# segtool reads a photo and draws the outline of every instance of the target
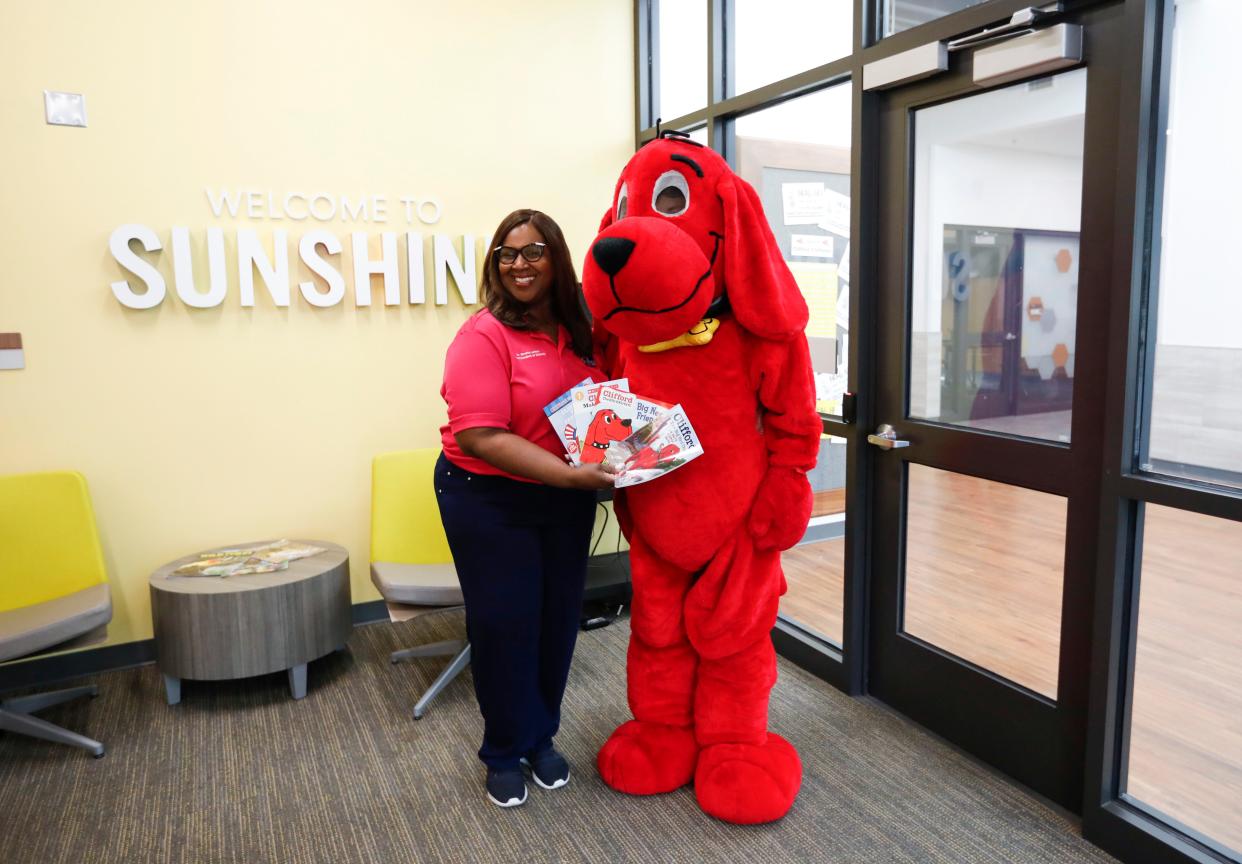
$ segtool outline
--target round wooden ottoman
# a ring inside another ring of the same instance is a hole
[[[229,680],[287,670],[293,699],[305,697],[307,663],[344,646],[352,627],[347,550],[337,544],[311,540],[298,541],[325,549],[322,553],[290,562],[288,569],[269,573],[225,577],[171,576],[173,570],[200,557],[197,553],[166,564],[150,576],[151,603],[158,665],[164,679],[168,705],[180,702],[181,680]]]

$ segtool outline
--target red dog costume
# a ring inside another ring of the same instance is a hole
[[[717,154],[688,140],[664,137],[641,148],[625,167],[584,269],[584,289],[613,377],[628,377],[632,392],[683,406],[703,441],[704,455],[655,482],[618,491],[615,505],[630,546],[633,580],[632,635],[628,657],[628,697],[634,718],[617,729],[598,754],[598,768],[609,786],[634,795],[667,792],[693,781],[699,803],[707,813],[733,823],[759,823],[779,819],[788,811],[801,783],[801,762],[790,743],[766,730],[769,693],[777,674],[770,633],[785,586],[778,553],[800,540],[809,519],[812,495],[805,474],[815,464],[822,427],[814,408],[813,376],[804,331],[809,312],[764,218],[758,196]]]

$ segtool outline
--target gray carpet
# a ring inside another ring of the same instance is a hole
[[[552,793],[533,787],[526,807],[503,811],[486,802],[481,789],[483,771],[474,756],[481,727],[468,676],[455,681],[420,722],[410,720],[411,703],[438,671],[442,660],[421,660],[393,667],[385,657],[394,648],[461,634],[461,617],[442,616],[437,620],[358,628],[347,651],[311,664],[307,699],[291,702],[283,674],[237,682],[184,683],[182,705],[168,708],[155,667],[97,675],[100,697],[48,710],[44,717],[104,740],[109,754],[98,762],[80,751],[0,734],[0,862],[7,864],[70,862],[325,862],[822,862],[1103,862],[1113,860],[1082,840],[1075,826],[1058,813],[879,705],[847,697],[785,661],[772,700],[772,727],[795,743],[804,759],[804,788],[791,813],[779,824],[745,828],[716,822],[699,811],[690,788],[648,799],[623,796],[605,787],[593,769],[593,753],[615,725],[627,717],[623,668],[628,628],[624,622],[581,635],[558,743],[576,769],[570,786]]]

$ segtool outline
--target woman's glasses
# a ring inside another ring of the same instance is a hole
[[[518,249],[510,246],[497,246],[494,250],[500,263],[507,265],[515,263],[519,255],[528,262],[536,262],[542,258],[547,244],[540,242],[532,242]]]

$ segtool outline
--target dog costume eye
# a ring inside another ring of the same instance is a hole
[[[622,184],[618,197],[616,209],[616,220],[624,219],[627,213],[628,193],[626,185]]]
[[[690,201],[690,194],[688,184],[685,178],[679,171],[671,170],[661,175],[655,185],[653,192],[652,206],[656,213],[666,216],[676,216],[685,212],[688,208]]]

